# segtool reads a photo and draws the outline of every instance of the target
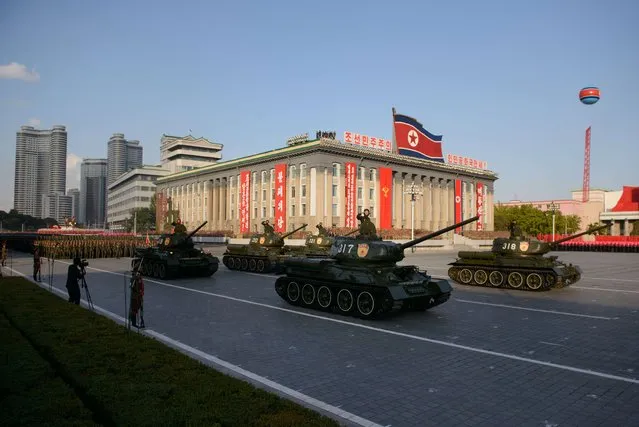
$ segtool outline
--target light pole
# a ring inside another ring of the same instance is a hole
[[[409,187],[404,192],[404,194],[411,194],[411,240],[414,240],[414,232],[415,226],[414,222],[415,218],[415,206],[416,196],[423,194],[421,190],[417,187],[413,181]],[[411,252],[415,252],[415,246],[411,246]]]
[[[547,208],[551,210],[552,214],[552,242],[556,241],[555,240],[555,213],[558,208],[558,205],[553,202],[555,201],[553,201],[549,204],[547,204]]]

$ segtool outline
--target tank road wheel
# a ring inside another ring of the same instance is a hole
[[[448,274],[450,278],[456,281],[458,280],[458,276],[459,270],[457,267],[452,267],[448,269]]]
[[[487,281],[488,280],[488,276],[485,270],[480,269],[474,272],[474,279],[476,283],[480,285],[484,285]]]
[[[317,292],[317,301],[320,306],[325,309],[329,307],[331,303],[332,299],[332,294],[330,289],[326,286],[321,286]]]
[[[239,257],[235,257],[234,260],[234,264],[233,262],[234,268],[235,270],[239,270],[241,269],[241,265],[242,259]]]
[[[315,298],[315,291],[314,287],[310,284],[306,283],[302,288],[302,299],[305,304],[310,305],[314,302]]]
[[[256,268],[259,273],[263,272],[265,268],[265,264],[263,259],[262,261],[261,259],[257,261],[257,263]]]
[[[158,263],[157,277],[161,279],[166,279],[167,276],[166,271],[166,266],[162,263]]]
[[[473,274],[470,269],[466,268],[465,268],[460,271],[459,275],[459,279],[462,283],[467,284],[468,284],[472,281],[473,275]]]
[[[541,288],[543,284],[543,280],[541,276],[537,273],[530,273],[526,278],[526,284],[530,290],[537,290]]]
[[[256,271],[256,267],[257,263],[255,259],[250,259],[249,264],[249,271],[253,271],[252,272]]]
[[[242,271],[246,271],[248,268],[248,260],[246,258],[242,258],[241,261],[241,269]]]
[[[495,287],[498,287],[502,285],[504,281],[504,277],[502,273],[499,271],[492,271],[489,275],[489,280],[491,285]]]
[[[524,282],[524,280],[522,274],[518,272],[510,272],[508,276],[508,283],[512,288],[517,289],[521,287]]]
[[[345,313],[349,312],[353,308],[354,299],[352,293],[347,289],[341,289],[337,295],[337,304],[340,310]]]
[[[232,270],[235,268],[235,259],[232,257],[227,257],[226,260],[226,264],[225,262],[226,267]]]
[[[375,309],[375,302],[374,298],[371,293],[367,292],[368,291],[363,291],[358,295],[357,300],[357,308],[360,314],[365,317],[369,317],[373,313]]]
[[[300,290],[299,285],[295,282],[290,282],[287,287],[287,296],[292,303],[296,303],[299,299],[300,295]]]

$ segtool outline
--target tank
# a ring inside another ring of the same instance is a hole
[[[258,234],[251,236],[248,245],[244,244],[228,244],[227,249],[223,255],[222,260],[223,264],[231,270],[237,270],[254,272],[259,273],[267,273],[280,271],[281,266],[280,262],[282,258],[290,255],[299,249],[285,245],[284,240],[285,238],[306,227],[309,224],[304,224],[296,229],[285,234],[278,233],[274,231],[272,226],[263,221],[264,231],[262,234]]]
[[[479,219],[477,216],[402,244],[383,240],[375,234],[359,235],[354,238],[340,236],[336,237],[330,249],[329,258],[316,258],[294,257],[284,260],[285,274],[275,280],[275,292],[289,304],[321,311],[337,312],[343,315],[369,319],[377,318],[388,313],[403,310],[415,310],[422,311],[445,303],[451,295],[452,287],[447,279],[436,279],[414,265],[396,265],[403,259],[405,250],[427,240]]]
[[[449,264],[448,276],[456,282],[469,285],[532,291],[545,291],[555,288],[561,288],[575,283],[580,280],[582,271],[579,266],[559,261],[557,256],[544,256],[549,252],[556,249],[560,243],[588,234],[598,231],[611,225],[605,225],[566,237],[551,243],[546,242],[531,238],[525,238],[520,231],[511,229],[511,234],[509,238],[498,238],[493,240],[492,250],[488,251],[459,251],[457,260]]]
[[[309,236],[306,239],[304,248],[302,246],[301,254],[308,257],[329,257],[330,249],[335,240],[335,236],[328,233],[321,223],[316,226],[318,229],[318,234]],[[359,231],[360,230],[356,229],[340,237],[347,237]]]
[[[206,221],[189,234],[181,232],[170,234],[163,234],[159,237],[155,246],[144,248],[136,248],[131,264],[133,272],[139,270],[142,275],[161,279],[172,278],[178,278],[186,276],[209,277],[218,270],[219,262],[218,258],[194,246],[192,236],[204,226],[208,221]]]

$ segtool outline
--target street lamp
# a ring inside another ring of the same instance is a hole
[[[552,242],[556,241],[555,240],[555,213],[557,210],[559,206],[552,201],[550,204],[547,204],[547,208],[552,211]]]
[[[404,191],[404,194],[411,194],[411,240],[414,240],[414,230],[415,226],[414,224],[415,216],[415,206],[416,196],[423,194],[421,190],[416,186],[414,182],[412,182],[408,189]],[[410,251],[415,252],[415,246],[412,246]]]

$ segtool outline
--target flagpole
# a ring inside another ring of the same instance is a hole
[[[393,146],[392,153],[397,154],[397,147],[395,133],[395,125],[394,127],[395,121],[395,116],[396,112],[395,107],[392,107],[392,130],[393,130],[392,134]]]

